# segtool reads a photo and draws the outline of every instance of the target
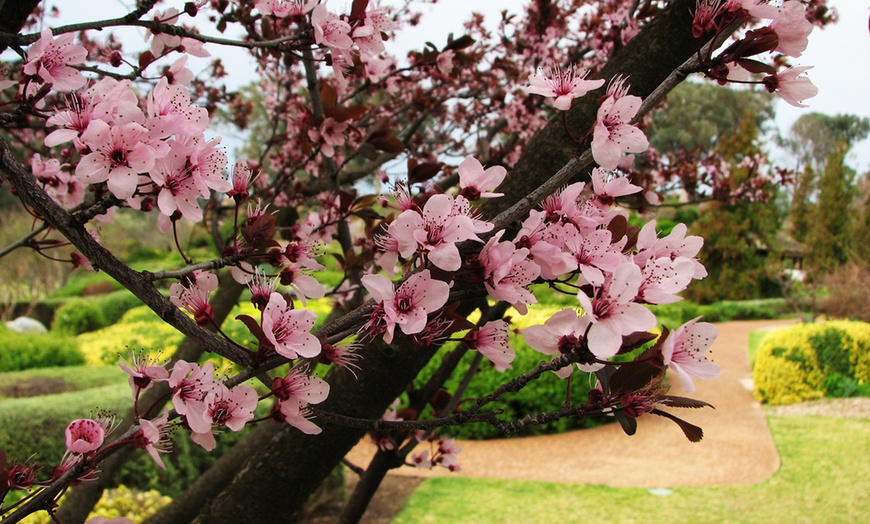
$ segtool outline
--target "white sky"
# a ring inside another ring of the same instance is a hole
[[[808,75],[819,89],[819,95],[804,102],[810,107],[804,109],[795,108],[781,101],[777,103],[777,125],[781,131],[786,131],[802,113],[812,111],[833,115],[847,113],[870,117],[870,35],[868,31],[868,16],[870,12],[870,0],[828,0],[840,13],[840,22],[823,31],[817,29],[810,35],[809,46],[800,58],[793,59],[794,65],[813,65]],[[389,44],[394,53],[401,57],[411,48],[421,48],[423,42],[429,40],[440,46],[446,42],[447,35],[452,31],[457,37],[462,34],[464,22],[473,10],[486,14],[488,24],[495,28],[503,8],[516,13],[524,2],[520,0],[439,0],[437,4],[420,6],[420,10],[426,13],[420,26],[405,32]],[[54,0],[46,3],[59,6],[65,23],[90,20],[96,15],[103,19],[121,16],[131,9],[132,0]],[[252,69],[252,62],[242,50],[221,48],[220,54],[230,66],[231,84],[246,84],[253,75],[233,73]],[[849,161],[861,174],[870,170],[870,140],[864,140],[851,153]],[[129,29],[123,37],[129,46],[142,41],[144,29]],[[347,9],[351,0],[330,0],[328,5],[334,10]],[[195,73],[205,65],[193,59],[189,63]],[[382,4],[401,3],[403,0],[381,0]],[[183,1],[172,1],[165,4],[182,7]],[[214,54],[218,53],[217,46],[207,46]]]

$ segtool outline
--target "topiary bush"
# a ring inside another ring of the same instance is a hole
[[[161,320],[147,306],[140,306],[132,309],[123,315],[118,323],[90,333],[86,333],[77,337],[81,351],[90,365],[99,365],[116,364],[119,355],[128,355],[131,350],[135,351],[144,350],[149,353],[159,353],[168,358],[174,351],[183,338],[182,334]]]
[[[770,332],[763,340],[756,356],[753,378],[756,398],[760,401],[774,405],[788,404],[821,398],[827,396],[850,396],[870,394],[870,324],[862,322],[842,321],[832,321],[821,323],[796,325]]]
[[[505,395],[498,406],[505,411],[500,416],[505,420],[516,420],[529,413],[556,411],[564,406],[568,383],[552,373],[547,373],[533,381],[519,392]],[[528,371],[549,358],[525,344],[521,335],[512,334],[510,342],[518,354],[510,369],[501,374],[484,358],[480,368],[462,398],[471,400],[486,395],[502,384]],[[603,418],[563,419],[545,424],[529,426],[526,430],[509,436],[522,436],[559,433],[569,430],[596,426],[602,424]],[[487,424],[468,424],[463,426],[444,428],[443,434],[456,438],[471,439],[503,438],[507,435]],[[532,308],[526,316],[513,316],[513,328],[525,328],[535,324],[541,324],[562,308],[549,306]],[[588,392],[596,381],[587,374],[575,371],[571,386],[572,405],[587,401]],[[454,375],[445,386],[448,392],[455,391],[463,377],[457,374],[467,369],[476,355],[476,351],[469,351],[463,358]],[[442,358],[435,356],[419,376],[428,377],[437,367]],[[431,416],[431,410],[427,408],[423,414],[425,418]],[[419,379],[418,386],[422,385],[424,379]],[[440,352],[446,353],[449,349],[443,348]]]
[[[64,336],[54,333],[35,334],[31,333],[16,333],[0,323],[0,372],[15,371],[37,368],[74,366],[83,364],[85,359],[74,338]]]
[[[75,336],[80,334],[98,330],[108,325],[108,323],[102,309],[95,300],[79,299],[72,299],[68,301],[56,311],[52,328],[56,332]]]

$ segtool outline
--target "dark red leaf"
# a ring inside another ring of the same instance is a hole
[[[253,247],[258,248],[272,247],[271,239],[275,232],[275,219],[274,215],[268,214],[264,214],[256,218],[253,223],[242,228],[242,234],[246,241]]]
[[[612,236],[611,243],[615,243],[622,239],[626,235],[628,228],[627,219],[622,215],[617,215],[608,225],[607,229],[611,232]]]
[[[678,425],[690,442],[700,442],[703,438],[703,429],[685,421],[669,413],[654,408],[651,413],[670,419]]]
[[[620,411],[616,411],[614,415],[617,420],[620,424],[623,430],[627,435],[632,436],[636,433],[637,427],[637,422],[635,418],[630,417],[626,415]]]
[[[452,50],[457,51],[468,47],[474,44],[475,40],[469,35],[464,35],[459,38],[454,40],[451,33],[448,37],[448,43],[444,50]]]
[[[738,59],[734,61],[742,67],[747,70],[753,73],[759,73],[776,74],[777,70],[773,66],[755,60],[747,59]]]
[[[442,164],[427,162],[414,166],[415,167],[409,171],[409,183],[412,184],[426,182],[435,176],[442,169]]]
[[[620,366],[613,374],[610,378],[610,393],[616,396],[642,389],[663,373],[662,369],[655,366],[647,362],[640,362]]]
[[[715,409],[715,407],[708,403],[697,399],[677,396],[666,395],[660,398],[660,404],[674,407],[685,408],[691,408],[695,409],[699,408],[708,407]]]
[[[320,93],[322,104],[324,108],[333,108],[337,105],[338,99],[337,93],[330,83],[326,82],[323,82]]]
[[[352,6],[349,18],[353,21],[354,20],[362,20],[364,16],[370,0],[354,0]]]
[[[239,315],[235,317],[235,318],[245,324],[249,330],[257,339],[261,345],[265,339],[266,340],[265,334],[260,325],[254,318],[248,315]]]

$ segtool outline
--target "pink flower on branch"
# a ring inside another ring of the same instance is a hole
[[[454,213],[455,206],[454,197],[441,193],[430,198],[426,203],[421,214],[414,210],[406,210],[391,224],[390,231],[398,241],[399,253],[406,258],[411,257],[420,246],[425,252],[428,259],[437,267],[446,271],[456,271],[461,267],[462,261],[456,243],[467,240],[479,240],[475,232],[475,223],[468,215]]]
[[[635,264],[628,262],[619,266],[607,276],[603,286],[596,288],[592,299],[582,292],[578,293],[578,300],[592,322],[588,335],[589,348],[599,359],[606,359],[615,355],[622,346],[622,337],[637,332],[647,331],[656,326],[656,317],[650,310],[635,301],[643,279],[640,269]]]
[[[503,193],[494,193],[490,191],[501,185],[507,173],[506,169],[501,166],[493,166],[484,170],[483,166],[478,160],[471,156],[467,156],[459,166],[458,170],[459,178],[460,194],[469,200],[473,201],[482,198],[493,198],[503,196]]]
[[[504,300],[509,303],[522,314],[527,314],[527,305],[536,303],[537,299],[527,288],[541,273],[540,266],[528,259],[530,253],[528,248],[518,248],[511,242],[498,242],[505,231],[498,231],[485,245],[478,256],[484,271],[484,284],[487,291],[491,296],[499,300]]]
[[[426,327],[428,316],[445,305],[449,296],[449,285],[445,282],[431,279],[430,270],[424,270],[409,277],[398,289],[394,289],[394,284],[381,275],[367,275],[362,277],[362,284],[378,304],[369,321],[360,331],[365,335],[374,335],[384,332],[384,340],[388,343],[392,342],[396,326],[407,335],[419,333]]]
[[[685,391],[694,393],[695,387],[691,379],[692,376],[703,379],[711,379],[717,377],[720,371],[719,366],[707,359],[706,354],[718,334],[717,328],[713,324],[697,321],[702,317],[697,317],[669,333],[662,346],[662,353],[665,365],[676,372]]]
[[[586,336],[590,323],[590,318],[586,316],[578,317],[576,310],[572,308],[565,308],[552,316],[542,325],[534,325],[522,330],[522,335],[529,346],[546,355],[551,355],[555,358],[561,355],[583,350],[586,346]],[[572,366],[567,366],[554,372],[562,378],[566,378],[572,373]],[[585,371],[591,371],[601,367],[600,365],[590,367],[586,365],[580,366]]]
[[[168,453],[171,444],[169,436],[168,417],[168,412],[164,412],[161,416],[153,420],[141,419],[139,421],[141,429],[134,437],[134,446],[141,449],[144,449],[160,468],[165,470],[166,468],[160,456],[161,453]]]
[[[642,102],[641,98],[633,95],[618,96],[614,89],[609,89],[607,98],[599,105],[598,116],[593,132],[593,138],[591,146],[594,160],[603,168],[607,170],[612,170],[616,169],[624,153],[639,153],[647,150],[649,145],[646,137],[641,130],[630,123],[640,108]]]
[[[812,98],[818,94],[818,88],[812,83],[808,77],[803,75],[804,72],[812,68],[812,66],[804,66],[800,67],[789,68],[785,71],[778,74],[765,77],[762,81],[762,83],[768,91],[776,94],[786,102],[791,105],[797,107],[809,107],[801,102],[808,98]]]
[[[40,85],[49,85],[55,90],[61,92],[73,91],[85,85],[86,80],[82,73],[71,66],[83,64],[87,56],[86,48],[73,43],[74,33],[67,33],[54,38],[50,29],[43,29],[40,38],[29,48],[27,59],[23,67],[23,73],[31,78],[21,84],[22,94],[26,97],[31,97],[37,93]]]
[[[502,372],[511,368],[511,362],[516,358],[516,353],[509,343],[510,328],[507,322],[502,319],[488,322],[479,328],[473,330],[466,335],[464,339],[470,348],[475,349],[492,362],[497,371]]]
[[[268,303],[263,310],[262,328],[267,340],[274,348],[277,353],[289,359],[294,359],[298,357],[309,358],[317,357],[321,350],[321,342],[309,332],[314,326],[316,319],[315,313],[309,310],[291,308],[281,293],[273,292]]]
[[[108,182],[108,187],[114,196],[120,199],[130,198],[136,192],[139,173],[146,173],[154,167],[156,159],[168,153],[169,147],[162,143],[154,144],[149,142],[147,129],[137,123],[130,123],[113,127],[101,120],[92,120],[80,139],[92,152],[83,157],[76,168],[76,174],[89,184]]]
[[[192,431],[191,439],[209,452],[217,445],[212,430],[212,426],[224,426],[235,432],[240,431],[248,421],[253,420],[253,412],[257,405],[258,396],[255,390],[249,386],[239,385],[231,389],[220,384],[208,394],[202,403],[195,405],[187,415],[187,421]]]
[[[67,449],[72,453],[78,455],[82,455],[98,449],[102,446],[106,435],[109,431],[110,421],[106,419],[92,420],[94,419],[79,419],[71,422],[65,430],[65,440]]]
[[[559,65],[553,63],[543,68],[543,74],[532,74],[529,78],[530,85],[525,89],[527,93],[553,98],[553,107],[565,111],[570,109],[573,99],[583,96],[588,92],[604,85],[604,79],[592,80],[585,80],[587,72],[585,69],[576,70],[572,67],[563,70]]]

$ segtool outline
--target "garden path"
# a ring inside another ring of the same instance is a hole
[[[681,486],[712,486],[758,483],[771,477],[779,468],[780,460],[761,405],[754,399],[751,389],[751,372],[747,352],[749,332],[755,329],[788,325],[796,320],[763,320],[759,321],[737,321],[718,324],[719,335],[712,348],[712,357],[723,370],[718,380],[696,380],[697,392],[687,395],[676,380],[672,385],[670,394],[691,396],[709,402],[715,409],[668,409],[675,414],[703,428],[705,436],[700,443],[690,443],[675,424],[661,417],[646,414],[638,420],[638,432],[632,437],[625,435],[617,424],[553,435],[486,441],[463,441],[458,444],[464,449],[458,456],[462,470],[453,474],[439,467],[431,472],[407,468],[396,470],[390,476],[428,477],[434,475],[456,475],[474,477],[604,484],[616,487],[663,488]],[[366,465],[374,450],[371,443],[363,442],[352,450],[348,457],[354,464]]]

